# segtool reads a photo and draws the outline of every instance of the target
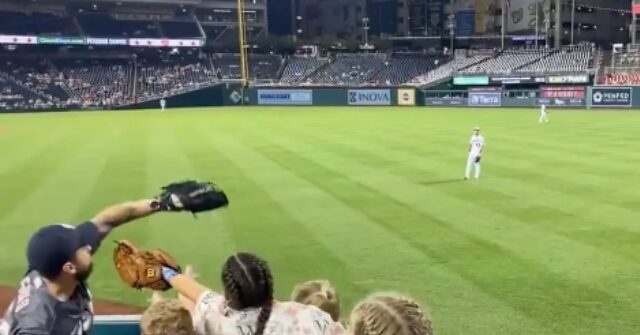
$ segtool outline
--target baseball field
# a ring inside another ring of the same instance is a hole
[[[214,180],[229,194],[230,208],[194,218],[187,214],[160,214],[122,227],[109,236],[95,258],[95,270],[90,283],[97,299],[144,307],[150,293],[126,288],[119,280],[111,262],[114,239],[128,239],[146,248],[162,247],[184,264],[194,264],[202,282],[219,289],[219,271],[224,258],[239,250],[253,251],[267,259],[274,272],[278,298],[286,299],[294,283],[323,277],[332,280],[341,296],[344,316],[357,300],[378,289],[408,293],[429,307],[439,334],[489,335],[538,334],[635,334],[640,327],[640,112],[551,110],[549,124],[538,124],[536,109],[318,108],[262,108],[176,109],[163,113],[156,111],[60,113],[0,115],[0,284],[15,287],[25,271],[25,248],[28,238],[39,226],[54,223],[81,223],[104,207],[122,201],[154,196],[164,184],[189,178]],[[474,126],[480,126],[486,141],[481,180],[462,181],[469,138]]]

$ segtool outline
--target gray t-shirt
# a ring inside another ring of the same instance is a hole
[[[88,335],[93,322],[93,309],[91,293],[86,283],[79,283],[72,297],[67,301],[62,301],[51,295],[42,276],[36,271],[29,271],[21,281],[17,296],[12,302],[4,315],[4,319],[0,319],[0,335]],[[95,225],[89,221],[75,227],[82,230],[85,236],[93,234],[95,238],[91,241],[92,253],[96,252],[104,236],[99,233]]]
[[[0,335],[81,335],[88,334],[93,322],[93,309],[90,292],[86,284],[81,283],[69,301],[61,301],[51,295],[43,279],[37,271],[30,271],[21,282],[18,294],[9,307],[0,325]]]

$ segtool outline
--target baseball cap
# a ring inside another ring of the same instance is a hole
[[[62,270],[63,265],[74,258],[76,251],[85,246],[91,246],[94,250],[99,243],[99,235],[97,226],[91,223],[75,226],[64,224],[56,224],[43,227],[33,234],[29,241],[27,248],[27,255],[29,270],[36,270],[42,275],[48,278],[53,278],[58,276]]]
[[[478,126],[474,127],[474,131],[480,131],[480,127],[476,127]]]

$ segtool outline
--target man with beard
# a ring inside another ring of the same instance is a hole
[[[74,226],[63,224],[51,225],[40,229],[31,237],[27,248],[28,270],[20,285],[17,296],[12,302],[7,311],[4,320],[0,320],[0,335],[87,335],[93,323],[93,308],[91,294],[86,282],[92,270],[92,256],[98,249],[102,240],[113,229],[123,224],[149,215],[161,210],[161,204],[155,200],[140,200],[116,205],[103,210],[90,221]]]

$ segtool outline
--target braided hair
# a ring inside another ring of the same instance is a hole
[[[357,335],[433,335],[434,332],[431,318],[427,311],[410,298],[394,294],[384,293],[379,293],[369,297],[357,305],[352,312],[351,317],[351,333]]]
[[[249,308],[261,308],[257,322],[255,335],[263,335],[272,311],[274,297],[273,280],[271,272],[266,262],[253,254],[247,253],[239,253],[228,258],[223,267],[221,277],[225,290],[225,294],[231,308],[237,310],[241,310]]]

